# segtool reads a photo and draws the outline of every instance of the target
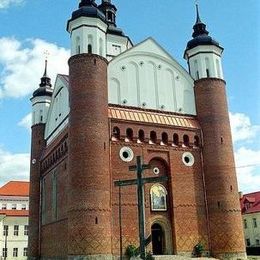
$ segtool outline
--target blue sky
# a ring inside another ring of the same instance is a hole
[[[43,72],[44,58],[44,53],[46,49],[50,52],[49,63],[49,73],[54,84],[56,73],[67,73],[66,61],[68,57],[70,44],[69,36],[66,30],[66,22],[70,18],[71,12],[77,8],[78,0],[0,0],[0,134],[0,185],[11,179],[24,179],[28,178],[29,167],[30,133],[28,129],[29,117],[31,106],[29,99],[32,92],[38,85]],[[211,36],[218,40],[225,49],[223,57],[224,74],[226,79],[234,142],[238,176],[240,189],[246,192],[260,190],[260,142],[258,137],[260,133],[260,55],[259,51],[260,41],[259,24],[260,0],[254,0],[221,0],[200,0],[200,11],[202,20],[206,23]],[[187,41],[191,39],[192,29],[195,19],[195,0],[165,0],[161,1],[151,0],[113,0],[118,8],[117,23],[132,40],[135,44],[151,36],[163,47],[183,66],[187,67],[183,55]]]

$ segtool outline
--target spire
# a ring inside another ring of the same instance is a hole
[[[45,67],[43,77],[41,79],[41,83],[39,85],[40,87],[44,87],[49,86],[49,87],[53,86],[51,84],[51,80],[47,74],[47,68],[48,62],[46,57],[45,62]]]
[[[95,0],[81,0],[81,2],[79,4],[79,8],[83,7],[84,6],[92,6],[90,5],[97,7],[97,3],[96,5]]]
[[[45,68],[44,72],[43,77],[48,77],[47,74],[47,68],[48,62],[46,57],[45,62]]]
[[[199,13],[199,8],[198,4],[196,4],[196,8],[197,16],[196,24],[201,23],[201,21]]]
[[[195,25],[193,27],[194,33],[193,31],[192,37],[194,38],[198,36],[204,35],[208,35],[209,33],[206,29],[206,24],[204,24],[201,20],[199,12],[199,7],[197,3],[196,5],[196,12],[197,16]]]

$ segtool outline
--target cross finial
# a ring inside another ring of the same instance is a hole
[[[199,0],[197,0],[195,1],[196,7],[196,15],[197,13],[196,23],[201,23],[201,21],[199,13]]]
[[[47,68],[48,58],[50,54],[48,50],[46,50],[44,51],[45,61],[45,68],[43,77],[48,77],[47,74]]]

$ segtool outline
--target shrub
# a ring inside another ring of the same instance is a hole
[[[128,245],[126,249],[126,254],[129,258],[134,257],[136,257],[138,254],[138,248],[137,250],[136,246],[132,245]]]
[[[200,242],[194,246],[194,252],[196,256],[201,256],[203,251],[204,251],[204,247],[202,243]]]

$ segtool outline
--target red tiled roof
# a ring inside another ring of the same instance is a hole
[[[11,181],[4,185],[5,186],[0,187],[0,196],[21,196],[25,197],[29,196],[29,182],[17,181]]]
[[[246,195],[245,200],[246,201],[247,201],[251,203],[254,203],[255,202],[255,198],[253,197],[247,197]]]
[[[245,194],[240,200],[241,207],[242,213],[243,214],[255,213],[260,212],[260,191],[258,192],[251,193],[249,194]],[[246,207],[247,204],[250,207]]]
[[[29,211],[27,210],[0,210],[0,215],[13,216],[19,216],[23,217],[21,216],[25,217],[29,216]]]

